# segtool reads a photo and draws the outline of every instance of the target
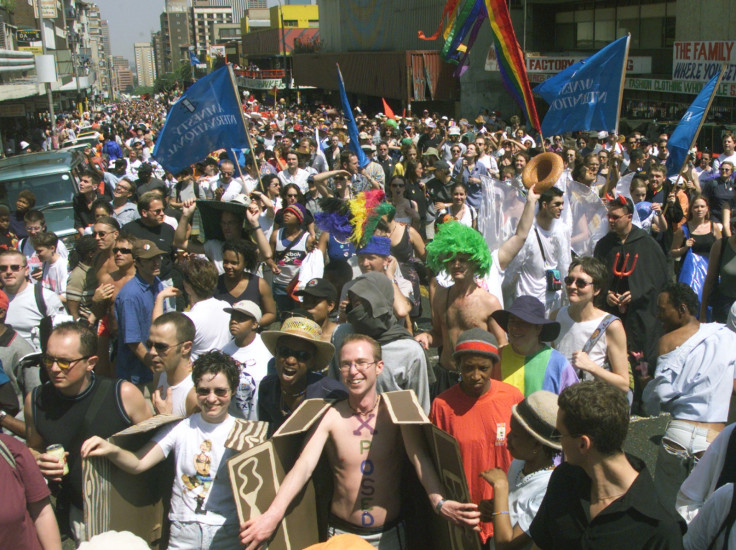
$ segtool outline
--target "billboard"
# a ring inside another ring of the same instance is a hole
[[[683,41],[674,43],[673,52],[673,68],[672,79],[676,81],[706,82],[712,78],[724,62],[727,64],[721,83],[736,83],[736,41]]]

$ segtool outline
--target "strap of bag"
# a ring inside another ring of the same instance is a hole
[[[302,230],[282,251],[277,251],[274,256],[279,260],[283,259],[286,255],[301,239],[306,232]]]
[[[612,322],[613,322],[619,318],[614,315],[608,313],[601,321],[598,326],[591,335],[581,350],[587,354],[588,354],[596,344],[605,332]]]
[[[16,463],[15,459],[10,450],[2,440],[0,440],[0,454],[8,463],[12,469],[16,469]]]
[[[536,227],[534,229],[535,233],[538,243],[543,259],[545,266],[545,270],[546,268],[547,262],[545,254],[543,245],[538,231]]]
[[[39,311],[43,317],[48,317],[47,307],[43,295],[43,289],[42,285],[39,281],[38,283],[34,285],[34,295],[37,307]]]

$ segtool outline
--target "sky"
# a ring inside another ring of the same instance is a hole
[[[165,0],[94,0],[100,9],[102,19],[108,20],[109,25],[112,54],[116,56],[122,56],[134,63],[134,55],[133,42],[151,42],[151,33],[161,29],[159,17],[164,10]]]

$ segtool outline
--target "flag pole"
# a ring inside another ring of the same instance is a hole
[[[227,66],[231,82],[239,108],[240,117],[244,127],[249,149],[254,162],[254,166],[256,167],[258,180],[262,193],[266,194],[266,191],[261,178],[260,169],[253,148],[249,131],[249,125],[246,121],[239,95],[237,86],[234,75],[232,63],[228,63]],[[236,165],[241,181],[245,181],[241,170],[236,158],[235,166]]]
[[[618,103],[617,115],[616,120],[616,124],[614,129],[614,133],[618,135],[620,117],[622,104],[624,87],[625,83],[628,60],[630,45],[631,34],[627,33],[626,51],[625,52],[620,85]]]
[[[698,126],[688,147],[688,155],[694,146],[704,123],[724,74],[727,63],[724,62],[721,66],[719,75],[704,111],[703,115],[700,120]],[[682,178],[682,172],[688,161],[688,156],[686,155],[678,171],[677,179],[675,181],[673,187],[677,187],[677,185]],[[663,211],[663,215],[666,213],[669,206],[668,202]]]

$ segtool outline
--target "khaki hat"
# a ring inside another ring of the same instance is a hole
[[[262,316],[262,312],[259,306],[251,300],[242,300],[233,304],[233,306],[228,308],[224,308],[225,313],[229,313],[238,312],[249,316],[255,319],[256,323],[260,323]]]
[[[262,341],[271,354],[277,358],[277,343],[279,339],[285,336],[295,337],[308,342],[315,346],[317,352],[313,364],[313,369],[320,370],[330,362],[334,354],[335,350],[334,346],[330,343],[322,340],[322,332],[321,328],[315,321],[302,317],[290,317],[284,321],[280,330],[272,330],[264,331],[261,335]]]
[[[149,259],[158,256],[165,255],[166,253],[158,248],[152,241],[143,239],[141,240],[137,240],[133,247],[133,257],[136,259]]]
[[[437,149],[433,147],[430,147],[425,150],[425,152],[421,155],[425,157],[434,156],[437,160],[441,159]]]
[[[556,450],[562,450],[559,439],[560,435],[556,428],[556,422],[558,411],[558,395],[546,390],[540,390],[530,394],[521,402],[512,407],[512,415],[530,435],[542,444]]]

